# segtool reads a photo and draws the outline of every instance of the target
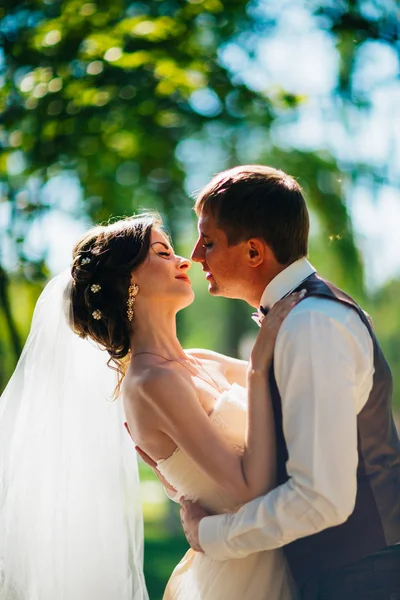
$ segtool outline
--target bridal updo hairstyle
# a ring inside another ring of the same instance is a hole
[[[277,261],[283,265],[288,265],[300,258],[308,255],[309,216],[302,190],[295,179],[280,170],[260,165],[246,165],[232,168],[216,175],[200,193],[194,207],[197,215],[205,214],[211,215],[215,218],[217,226],[226,233],[229,246],[254,238],[263,239],[272,250]]]
[[[122,378],[124,372],[123,359],[129,354],[130,346],[129,332],[132,325],[127,316],[128,291],[132,271],[144,262],[149,253],[152,228],[160,229],[162,225],[161,219],[157,214],[148,213],[138,216],[122,219],[106,225],[96,226],[89,230],[73,248],[73,261],[71,269],[72,285],[70,296],[70,324],[75,333],[84,338],[91,338],[110,354],[109,366],[117,370]]]

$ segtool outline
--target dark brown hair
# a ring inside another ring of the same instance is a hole
[[[309,217],[302,190],[296,180],[282,171],[262,165],[246,165],[233,168],[218,174],[211,181],[200,193],[194,207],[197,215],[210,214],[216,219],[217,226],[226,232],[229,246],[253,238],[262,238],[272,250],[277,261],[283,265],[287,265],[308,254]]]
[[[157,214],[148,213],[119,220],[107,225],[93,227],[78,241],[73,250],[73,261],[71,269],[72,281],[70,296],[70,326],[82,338],[90,337],[110,354],[109,366],[119,372],[119,382],[116,393],[117,395],[125,370],[124,359],[128,356],[130,349],[129,333],[131,325],[127,317],[127,304],[131,273],[136,267],[143,263],[149,253],[151,232],[153,228],[161,229],[162,221]],[[93,291],[93,285],[99,287]]]

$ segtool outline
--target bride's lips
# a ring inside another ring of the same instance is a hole
[[[205,277],[207,280],[213,278],[212,274],[209,272],[207,272]]]
[[[182,280],[188,283],[189,284],[191,284],[191,282],[189,278],[186,276],[183,275],[176,277],[176,279]]]

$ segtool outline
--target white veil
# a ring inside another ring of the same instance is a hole
[[[30,333],[17,367],[0,401],[0,600],[148,600],[143,573],[143,525],[136,454],[133,444],[123,426],[124,418],[121,400],[111,401],[117,375],[106,365],[108,354],[88,341],[80,339],[68,326],[64,311],[64,292],[69,286],[72,277],[68,271],[49,282],[38,301],[34,314]]]

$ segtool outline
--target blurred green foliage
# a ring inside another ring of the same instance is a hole
[[[245,2],[235,1],[223,4],[218,0],[183,2],[151,0],[145,3],[124,1],[88,3],[75,0],[25,2],[12,0],[2,20],[2,42],[6,59],[0,102],[5,142],[0,167],[4,178],[8,171],[7,192],[9,199],[22,188],[28,176],[34,174],[43,183],[61,171],[72,170],[78,177],[84,191],[87,212],[96,220],[107,219],[110,214],[121,214],[134,209],[142,202],[147,206],[160,206],[173,217],[182,204],[190,205],[182,192],[183,174],[174,150],[181,139],[200,129],[203,123],[214,119],[234,127],[245,119],[267,123],[271,120],[270,101],[266,95],[253,93],[243,84],[232,85],[228,71],[218,62],[218,49],[249,22]],[[205,108],[206,115],[194,109],[191,100],[196,92],[214,98],[214,109]],[[27,198],[20,211],[35,211],[37,199]],[[12,155],[19,164],[18,171],[10,178],[9,165]]]
[[[309,205],[323,225],[319,234],[312,237],[315,254],[330,240],[329,261],[335,274],[361,296],[363,292],[362,268],[344,201],[338,166],[332,156],[288,151],[276,146],[269,133],[276,120],[294,117],[303,98],[269,89],[255,90],[245,85],[220,58],[221,50],[234,41],[246,49],[251,58],[252,35],[267,35],[274,30],[274,20],[251,11],[255,4],[238,0],[206,0],[129,2],[125,0],[88,2],[77,0],[5,0],[0,15],[0,33],[3,52],[0,92],[0,175],[2,215],[6,215],[4,227],[0,222],[0,260],[4,293],[0,297],[4,328],[0,359],[0,389],[5,383],[11,361],[5,353],[13,348],[14,362],[21,347],[13,314],[19,307],[7,311],[8,278],[24,281],[44,281],[48,275],[45,256],[35,257],[28,252],[26,241],[33,226],[46,212],[59,208],[42,192],[47,181],[63,181],[56,176],[70,174],[80,186],[83,202],[65,209],[78,219],[85,214],[89,221],[104,221],[112,215],[129,214],[141,207],[156,208],[161,211],[179,249],[183,246],[188,226],[192,227],[191,202],[184,190],[187,163],[180,153],[184,139],[203,140],[205,153],[209,146],[220,146],[224,154],[224,166],[236,164],[245,139],[252,133],[261,134],[265,142],[259,149],[257,160],[273,164],[289,171],[308,187]],[[243,319],[244,309],[222,301],[222,318],[215,302],[221,342],[210,340],[222,350],[237,354],[240,337],[248,327]],[[193,338],[185,324],[189,319],[180,319],[181,334]],[[198,343],[209,345],[209,341],[200,336]],[[25,337],[27,328],[21,328],[20,339]]]
[[[394,390],[393,395],[398,418],[398,423],[400,426],[400,308],[400,279],[390,281],[374,294],[369,297],[366,304],[366,310],[372,315],[375,326],[375,330],[387,360],[391,368],[394,379]]]
[[[45,252],[40,257],[30,254],[25,243],[33,226],[47,212],[59,208],[42,192],[47,181],[59,181],[58,175],[71,175],[81,190],[82,202],[62,209],[77,218],[87,217],[88,222],[106,220],[112,215],[129,214],[142,207],[160,209],[179,250],[189,253],[194,221],[184,185],[190,162],[182,145],[185,140],[197,141],[206,151],[209,146],[221,148],[224,166],[234,165],[246,158],[280,167],[297,177],[305,189],[313,219],[310,256],[318,268],[361,300],[365,297],[362,262],[355,241],[343,194],[359,175],[377,180],[383,175],[370,165],[340,164],[325,150],[303,151],[281,146],[271,133],[275,124],[293,119],[306,98],[276,89],[252,89],[221,58],[221,51],[234,42],[252,59],[255,39],[274,34],[277,18],[268,16],[268,2],[206,0],[129,2],[125,0],[86,2],[78,0],[5,0],[0,11],[0,36],[2,51],[0,63],[0,183],[1,187],[0,214],[0,303],[2,330],[0,337],[0,390],[18,356],[27,330],[24,314],[29,314],[24,296],[34,299],[38,290],[18,292],[17,303],[8,284],[21,288],[44,282],[49,275]],[[335,40],[340,58],[336,94],[343,106],[367,107],[368,101],[353,84],[357,54],[365,42],[376,41],[398,48],[399,36],[395,6],[390,0],[383,5],[369,0],[308,3],[317,24]],[[221,299],[213,301],[213,312],[209,308],[207,295],[199,282],[200,303],[179,320],[182,338],[198,345],[210,345],[226,352],[237,353],[240,339],[248,331],[247,308]],[[194,316],[212,321],[214,334],[206,340],[203,327],[194,325]],[[259,139],[246,155],[244,141]]]
[[[4,385],[20,352],[37,294],[49,275],[45,249],[41,256],[30,254],[26,239],[44,214],[58,209],[89,223],[108,220],[111,215],[129,214],[143,207],[160,210],[180,253],[189,254],[195,236],[192,202],[185,191],[185,181],[192,159],[184,141],[194,142],[203,154],[210,148],[220,148],[224,168],[248,160],[266,163],[286,170],[299,179],[308,198],[313,224],[310,245],[311,260],[323,273],[361,300],[365,299],[362,259],[356,246],[343,192],[359,177],[381,178],[379,171],[367,165],[340,164],[325,150],[306,151],[280,145],[272,133],[275,124],[295,119],[298,109],[307,99],[278,89],[252,89],[221,60],[221,51],[234,42],[252,59],[255,38],[275,34],[276,21],[258,2],[207,0],[129,2],[125,0],[86,2],[78,0],[5,0],[0,11],[0,38],[3,55],[0,64],[0,391]],[[375,40],[397,47],[399,33],[395,26],[392,1],[371,9],[371,2],[362,1],[309,3],[317,23],[335,39],[340,59],[336,94],[342,103],[363,107],[368,99],[360,97],[353,85],[356,54],[364,42]],[[241,303],[209,298],[203,281],[196,272],[194,280],[198,302],[178,318],[180,334],[185,345],[211,347],[237,355],[241,339],[254,333],[248,320],[249,308]],[[63,186],[61,175],[73,178],[80,190],[82,200],[62,207],[42,192],[47,181]],[[390,350],[392,366],[397,367],[398,357]]]

